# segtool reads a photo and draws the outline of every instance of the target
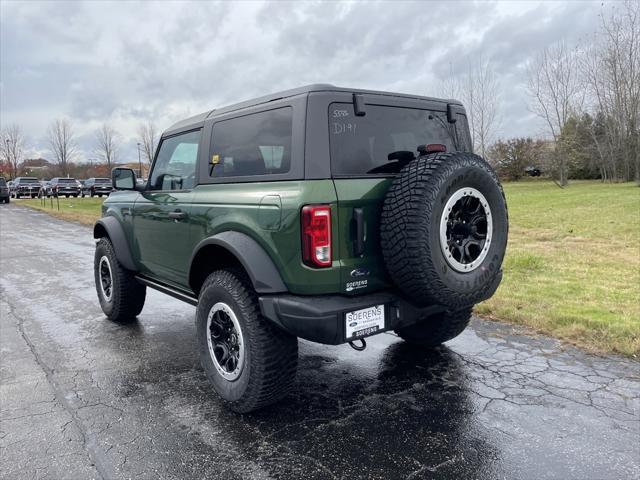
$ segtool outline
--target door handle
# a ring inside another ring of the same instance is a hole
[[[177,222],[183,220],[187,218],[187,214],[178,209],[172,212],[169,212],[168,216],[169,218],[174,220]]]

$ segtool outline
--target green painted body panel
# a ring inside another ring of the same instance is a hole
[[[247,234],[261,245],[273,261],[290,292],[297,294],[323,294],[339,292],[340,280],[340,262],[334,258],[333,267],[321,269],[309,268],[302,263],[301,249],[300,214],[302,206],[315,203],[331,204],[334,227],[332,233],[334,245],[339,243],[339,232],[334,222],[337,215],[336,194],[333,182],[329,180],[310,180],[304,181],[262,182],[252,183],[203,185],[195,187],[190,213],[190,244],[193,248],[203,239],[224,231],[236,231]]]
[[[383,200],[391,180],[386,178],[360,178],[356,179],[334,179],[338,202],[338,227],[340,234],[336,250],[341,263],[341,283],[343,293],[354,294],[368,293],[388,287],[386,272],[380,247],[379,227]],[[364,251],[361,256],[356,256],[353,252],[356,239],[353,216],[354,208],[361,208],[364,215],[364,226],[365,234]],[[350,274],[355,270],[366,271],[368,275],[355,277]]]
[[[120,191],[112,193],[103,204],[103,215],[113,215],[119,219],[127,236],[133,258],[140,272],[148,276],[184,289],[189,289],[188,276],[191,258],[199,242],[223,231],[238,231],[249,236],[262,246],[274,263],[289,291],[294,294],[309,295],[344,293],[349,294],[367,293],[388,287],[379,242],[379,220],[382,202],[390,179],[359,179],[329,180],[317,180],[199,185],[189,191],[167,192],[146,192]],[[311,204],[330,204],[332,209],[333,265],[329,268],[316,269],[308,267],[302,263],[300,214],[302,206]],[[366,233],[364,255],[356,257],[353,250],[355,238],[352,220],[354,208],[363,208]],[[187,220],[177,222],[169,217],[169,213],[178,209],[187,214]],[[355,268],[369,272],[366,276],[354,278],[350,274]]]
[[[136,200],[133,219],[134,241],[141,270],[144,274],[155,277],[163,281],[188,288],[188,274],[193,246],[189,224],[189,216],[185,221],[177,222],[169,217],[169,213],[179,209],[189,215],[191,208],[191,201],[194,195],[194,191],[159,192],[149,191],[140,194]]]

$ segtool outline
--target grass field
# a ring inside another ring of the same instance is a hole
[[[573,182],[562,190],[549,181],[505,183],[510,219],[510,236],[502,283],[494,298],[477,306],[476,311],[483,316],[524,325],[595,351],[620,353],[636,357],[640,355],[640,188],[632,184],[603,184],[599,182]],[[40,200],[28,200],[21,202],[34,208],[43,209],[55,216],[91,225],[99,215],[102,199],[60,199],[60,210],[40,207]]]
[[[65,198],[63,197],[58,199],[52,198],[47,198],[43,206],[41,199],[29,199],[15,201],[21,205],[25,205],[35,209],[41,210],[53,216],[66,220],[79,222],[79,223],[92,226],[101,214],[101,208],[104,198],[95,197],[93,198]],[[59,202],[59,211],[58,208],[58,200]]]
[[[597,182],[573,182],[563,190],[548,182],[523,182],[505,184],[510,217],[510,238],[504,269],[504,280],[495,296],[477,307],[478,314],[529,326],[537,330],[594,350],[640,356],[640,188],[632,184],[604,184]]]

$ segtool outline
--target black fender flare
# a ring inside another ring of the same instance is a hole
[[[225,248],[239,261],[249,276],[256,291],[263,294],[274,293],[282,293],[288,291],[276,266],[268,254],[258,242],[246,234],[235,231],[225,231],[204,239],[198,243],[191,257],[188,278],[191,278],[194,261],[201,249],[209,245],[214,245]]]
[[[118,219],[113,216],[108,216],[100,219],[94,224],[93,235],[94,239],[98,239],[106,236],[110,239],[116,254],[118,260],[126,270],[136,271],[137,269],[130,251],[130,248],[123,229]]]

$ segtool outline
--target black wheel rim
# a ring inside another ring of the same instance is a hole
[[[441,221],[440,239],[443,252],[448,263],[456,270],[462,272],[469,272],[479,267],[487,254],[491,240],[492,226],[491,210],[485,197],[477,190],[473,188],[464,188],[455,192],[450,198],[445,206]]]
[[[99,278],[101,290],[104,298],[107,302],[111,301],[113,290],[113,280],[109,261],[107,257],[103,256],[100,260],[99,265]]]
[[[236,379],[240,374],[242,370],[244,361],[244,345],[242,332],[239,323],[235,314],[227,304],[221,303],[216,303],[212,308],[209,313],[207,325],[207,338],[210,355],[217,371],[226,379],[232,381]]]

